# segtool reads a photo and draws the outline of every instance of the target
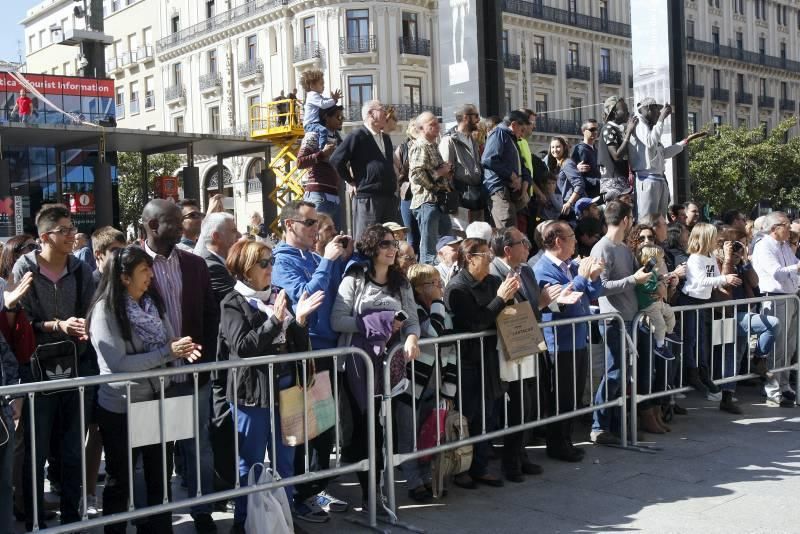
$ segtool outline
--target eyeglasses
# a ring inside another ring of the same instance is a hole
[[[523,244],[523,246],[527,248],[531,248],[531,242],[526,238],[524,238],[518,241],[512,241],[507,245],[512,247],[519,244]]]
[[[21,253],[25,253],[33,251],[39,249],[38,245],[34,242],[23,243],[18,245],[14,248],[14,252],[18,254]]]
[[[593,127],[585,129],[590,132],[594,133],[598,131],[598,128],[596,127]]]
[[[386,249],[392,247],[396,249],[399,249],[399,241],[397,240],[383,240],[378,243],[378,247],[382,249]]]
[[[398,259],[403,260],[409,260],[416,261],[416,255],[412,255],[403,254],[399,255],[398,254]]]
[[[431,285],[441,289],[445,287],[444,286],[443,281],[439,280],[437,281],[431,281],[423,283],[424,286]]]
[[[260,259],[257,263],[262,269],[266,269],[268,267],[274,266],[275,262],[275,257],[270,257],[268,258]]]
[[[310,219],[300,220],[290,219],[290,221],[299,223],[303,225],[304,227],[309,228],[319,223],[320,222],[316,219]]]
[[[480,252],[478,253],[471,253],[467,255],[472,256],[478,256],[485,257],[488,259],[492,259],[494,255],[490,252]]]
[[[63,236],[77,235],[79,229],[75,226],[71,226],[69,227],[58,227],[46,233],[53,234],[57,233]]]
[[[201,212],[197,211],[194,211],[187,214],[183,215],[182,220],[197,220],[204,219],[205,215]]]

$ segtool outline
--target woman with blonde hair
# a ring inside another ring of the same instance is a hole
[[[416,117],[410,118],[406,133],[406,139],[394,150],[394,164],[398,181],[398,189],[400,201],[400,213],[403,223],[408,229],[406,241],[414,247],[418,251],[419,241],[419,229],[417,221],[411,211],[411,207],[412,195],[409,176],[409,155],[411,146],[414,142],[418,134]]]
[[[698,222],[693,227],[689,237],[687,250],[689,256],[685,283],[678,298],[678,305],[695,305],[709,303],[713,290],[727,286],[739,287],[743,281],[735,274],[722,275],[714,254],[717,243],[717,228],[711,224]],[[684,365],[687,370],[687,383],[702,393],[706,393],[709,400],[719,401],[723,398],[719,388],[713,382],[709,373],[705,324],[709,319],[708,309],[682,312],[683,326],[682,324]]]

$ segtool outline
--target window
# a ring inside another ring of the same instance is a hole
[[[570,42],[568,50],[568,64],[571,66],[580,66],[579,47],[578,43]]]
[[[409,40],[416,40],[418,37],[418,14],[411,12],[402,12],[402,38]]]
[[[512,100],[513,102],[512,94],[512,90],[509,88],[505,88],[504,93],[504,102],[506,114],[512,110]]]
[[[315,16],[311,16],[303,19],[303,43],[307,44],[316,41]]]
[[[687,115],[687,126],[688,134],[694,134],[697,130],[697,112],[689,112]]]
[[[206,3],[206,18],[209,19],[214,17],[215,13],[215,1],[213,0],[207,0]]]
[[[599,3],[599,12],[600,18],[602,23],[607,23],[609,19],[608,6],[608,0],[601,0]]]
[[[714,26],[713,28],[712,26],[712,41],[716,49],[717,48],[718,48],[720,44],[720,31],[719,27]]]
[[[760,128],[762,132],[763,137],[765,138],[768,136],[769,128],[769,124],[767,120],[764,120],[760,121]]]
[[[247,97],[247,109],[249,115],[249,110],[258,105],[262,102],[261,101],[260,95],[255,95]]]
[[[152,43],[153,38],[152,33],[152,27],[148,27],[143,29],[143,35],[144,38],[143,43],[146,46],[151,45]]]
[[[127,39],[128,43],[128,49],[132,55],[133,54],[134,54],[138,48],[138,36],[135,32],[134,34],[130,34]]]
[[[720,4],[719,5],[719,0],[708,0],[708,3],[709,7],[714,7],[719,8]]]
[[[208,111],[208,121],[209,133],[219,133],[220,129],[220,123],[219,106],[211,106]]]
[[[172,69],[173,81],[175,86],[178,86],[182,84],[181,62],[173,64]]]
[[[365,9],[346,10],[346,34],[348,39],[366,39],[369,34],[369,10]]]
[[[735,14],[744,15],[744,0],[732,0],[733,5],[733,9]]]
[[[174,132],[179,133],[183,133],[184,131],[184,117],[182,116],[178,116],[173,118],[173,128]]]
[[[172,33],[176,33],[179,31],[180,27],[180,16],[176,15],[172,17],[171,22],[171,27]]]
[[[777,16],[779,25],[786,26],[788,23],[788,15],[787,6],[776,5]]]
[[[766,42],[765,37],[761,36],[763,37],[759,37],[759,54],[764,55],[766,54]]]
[[[720,89],[721,87],[721,71],[717,69],[714,69],[712,74],[713,80],[713,88],[716,89]]]
[[[210,74],[215,74],[217,71],[217,60],[216,51],[217,50],[213,49],[208,51],[207,56],[207,72]]]
[[[540,36],[534,36],[534,58],[539,61],[545,60],[545,44],[544,37]]]
[[[247,37],[246,44],[246,56],[248,62],[254,62],[257,58],[257,35],[252,35]]]
[[[600,66],[601,72],[608,73],[611,69],[610,50],[605,48],[600,48]]]
[[[686,20],[686,34],[687,38],[694,38],[695,33],[694,28],[694,21],[690,20]]]
[[[687,85],[692,86],[696,84],[696,69],[695,65],[688,64],[687,67]]]
[[[749,122],[747,118],[745,117],[739,117],[737,120],[737,127],[740,128],[748,128],[749,126]]]
[[[542,114],[547,113],[548,108],[547,99],[547,94],[539,93],[535,93],[535,110],[537,114]]]
[[[762,20],[766,20],[767,15],[766,14],[766,0],[754,0],[755,10],[755,14],[756,18]]]
[[[740,73],[738,74],[737,75],[737,84],[736,86],[737,90],[740,94],[745,92],[745,90],[744,75]]]
[[[743,38],[743,33],[737,30],[736,35],[736,48],[741,51],[744,47]]]
[[[759,83],[759,96],[763,97],[768,96],[767,89],[767,80],[764,78],[760,78]]]
[[[720,115],[714,115],[713,118],[714,130],[717,130],[722,124],[722,116]]]
[[[788,86],[787,82],[781,82],[780,89],[780,93],[781,97],[779,97],[783,100],[788,100]]]
[[[28,46],[29,52],[31,52],[35,50],[35,35],[30,35],[28,39]]]
[[[130,83],[130,108],[131,114],[139,113],[140,109],[139,94],[139,83],[136,81]]]
[[[404,79],[403,88],[403,103],[413,107],[421,105],[421,78],[417,77],[408,77]]]
[[[509,52],[508,41],[509,43],[508,35],[508,31],[503,29],[502,33],[501,42],[502,55],[505,57]]]
[[[570,100],[570,105],[572,116],[572,120],[579,126],[582,122],[582,99],[573,97]]]
[[[71,73],[70,74],[71,63],[69,62],[64,62],[62,66],[64,75],[70,75]]]
[[[144,79],[145,95],[145,100],[144,105],[145,109],[152,109],[155,107],[154,84],[154,76],[149,76]]]
[[[352,76],[348,77],[348,90],[349,104],[352,106],[359,107],[373,98],[373,77],[369,75],[363,76]]]
[[[116,89],[116,93],[115,102],[116,106],[120,107],[124,106],[125,97],[124,88],[122,87],[117,87]]]
[[[780,57],[782,60],[786,60],[787,56],[787,46],[785,42],[781,42],[780,45],[779,51]]]

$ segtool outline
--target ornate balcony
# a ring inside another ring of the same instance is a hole
[[[170,103],[175,103],[184,100],[186,94],[185,87],[181,84],[177,84],[172,86],[168,87],[164,90],[164,98],[165,102]]]
[[[427,39],[414,38],[410,37],[399,37],[399,43],[400,53],[405,54],[430,57],[431,55],[431,41]]]
[[[377,51],[377,41],[376,36],[372,35],[366,36],[356,36],[340,38],[339,45],[341,55],[342,54],[360,54],[369,53]]]
[[[533,58],[531,61],[531,73],[550,75],[556,76],[557,72],[557,66],[555,61],[551,60],[541,59],[537,58]]]
[[[744,92],[736,92],[735,97],[736,104],[749,105],[753,105],[753,94]]]
[[[687,89],[687,96],[691,97],[700,98],[704,98],[704,93],[705,93],[703,85],[693,84],[688,84]]]
[[[726,102],[730,102],[730,91],[725,89],[719,88],[712,88],[711,95],[711,99],[715,101]]]
[[[237,70],[238,76],[241,81],[247,80],[261,76],[263,76],[263,63],[261,59],[254,59],[238,63]]]
[[[779,103],[781,111],[785,111],[794,112],[796,109],[796,104],[795,100],[789,99],[781,99]]]
[[[556,8],[544,6],[541,0],[503,0],[503,11],[510,13],[589,30],[629,38],[631,37],[631,29],[630,25],[600,17],[596,17]]]
[[[299,63],[321,58],[322,52],[319,41],[311,41],[294,46],[294,53],[293,57],[294,63]]]
[[[586,66],[576,65],[567,65],[566,70],[566,79],[575,79],[587,81],[591,80],[590,71],[590,67]]]
[[[539,132],[554,133],[570,135],[580,135],[580,125],[577,121],[566,119],[559,119],[541,115],[536,118],[536,131]]]
[[[775,109],[775,97],[768,96],[764,95],[758,96],[758,105],[760,108],[764,108]]]
[[[599,70],[599,83],[609,85],[615,85],[620,86],[622,83],[622,77],[621,72],[617,71],[607,70]]]
[[[209,92],[218,90],[222,84],[222,76],[216,72],[212,72],[200,76],[199,81],[199,88],[201,92]]]
[[[521,66],[521,60],[519,54],[507,54],[509,53],[503,55],[503,62],[506,69],[516,70],[520,70]]]
[[[688,37],[686,50],[700,54],[739,61],[750,64],[762,66],[782,70],[786,70],[796,73],[800,73],[800,62],[784,58],[760,53],[724,45],[720,45],[710,42],[698,40],[694,38]]]

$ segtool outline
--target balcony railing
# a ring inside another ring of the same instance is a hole
[[[751,105],[753,104],[753,94],[744,92],[736,92],[735,96],[736,104]]]
[[[431,41],[427,39],[423,39],[410,37],[400,37],[399,40],[400,53],[431,57]]]
[[[144,105],[145,106],[145,110],[147,110],[151,109],[155,107],[155,96],[153,91],[150,91],[145,94]]]
[[[391,104],[399,121],[406,121],[411,119],[426,111],[432,112],[435,116],[440,117],[442,113],[442,108],[438,106],[434,106],[417,104]],[[345,120],[351,122],[357,122],[362,120],[360,105],[348,105],[344,110]],[[390,107],[390,104],[384,107]]]
[[[796,104],[795,100],[789,99],[781,99],[779,103],[781,111],[789,111],[794,112],[796,108]]]
[[[572,120],[552,118],[547,116],[539,115],[536,119],[536,130],[540,132],[565,134],[568,135],[580,135],[580,122]]]
[[[321,58],[321,50],[320,43],[316,41],[312,41],[304,43],[295,46],[294,51],[294,62],[305,61],[314,58]]]
[[[105,63],[106,73],[114,71],[119,68],[119,65],[118,58],[115,57],[108,60]]]
[[[628,87],[631,89],[633,89],[633,75],[629,75],[628,78]]]
[[[541,0],[503,0],[503,11],[510,13],[589,30],[630,38],[632,33],[630,25],[602,18],[573,12],[543,5]]]
[[[704,86],[696,84],[688,84],[687,89],[687,96],[691,97],[702,98],[704,97]]]
[[[519,54],[509,54],[507,53],[503,55],[504,68],[515,70],[520,70],[521,66],[521,60]]]
[[[607,70],[599,70],[599,83],[603,84],[612,85],[618,85],[618,86],[622,84],[622,77],[621,72],[617,71]]]
[[[537,58],[533,58],[531,61],[531,72],[534,73],[550,75],[556,75],[556,62],[552,60],[541,59]]]
[[[737,48],[724,45],[718,45],[712,42],[702,41],[692,38],[687,38],[687,51],[695,52],[701,54],[740,61],[751,64],[800,73],[800,62],[783,58]]]
[[[121,119],[125,117],[125,108],[124,104],[116,104],[115,107],[115,118],[117,119]]]
[[[716,88],[712,88],[711,95],[711,99],[715,101],[728,102],[730,101],[730,91],[726,89]]]
[[[216,72],[212,72],[200,76],[199,81],[199,89],[203,91],[219,87],[222,85],[222,76]]]
[[[367,53],[377,51],[377,38],[373,35],[369,35],[367,36],[356,36],[340,38],[339,45],[341,55],[342,54],[346,54]]]
[[[176,100],[185,97],[185,88],[182,84],[178,84],[173,86],[167,87],[164,92],[164,99],[168,102]]]
[[[150,60],[154,57],[153,49],[153,45],[147,45],[138,48],[135,53],[136,55],[136,61],[140,62]]]
[[[156,42],[156,48],[159,53],[194,39],[229,26],[241,20],[262,12],[288,5],[290,0],[254,0],[241,5],[167,36]]]
[[[252,59],[247,61],[241,62],[238,65],[237,70],[239,78],[245,78],[259,74],[263,73],[263,63],[261,59]]]
[[[140,107],[139,100],[137,99],[132,99],[129,104],[130,104],[130,111],[131,115],[140,113]]]
[[[129,65],[135,62],[135,52],[132,53],[128,51],[124,51],[118,58],[119,66],[124,67]]]
[[[775,97],[762,95],[758,97],[758,106],[761,108],[766,108],[775,109]]]
[[[590,80],[590,69],[588,66],[572,65],[567,65],[566,70],[566,79],[576,79],[588,81]]]

